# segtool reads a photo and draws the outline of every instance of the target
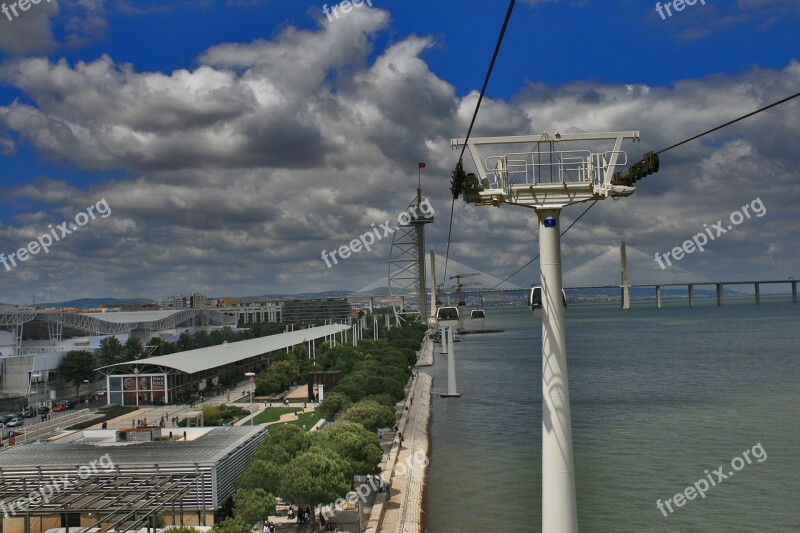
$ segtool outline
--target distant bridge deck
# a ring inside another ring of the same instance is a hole
[[[742,281],[716,281],[683,283],[637,284],[629,284],[628,288],[639,288],[654,287],[656,294],[657,307],[662,308],[662,287],[686,286],[688,290],[688,295],[689,305],[693,307],[694,301],[694,287],[699,286],[707,286],[712,285],[716,287],[716,293],[717,305],[723,305],[723,287],[729,285],[754,285],[754,299],[756,304],[761,304],[760,286],[764,284],[787,284],[791,286],[792,302],[798,303],[797,288],[797,280],[793,279],[782,280],[764,280]],[[613,289],[618,288],[623,291],[623,286],[617,284],[610,285],[578,286],[565,286],[564,288],[568,290],[583,289]]]

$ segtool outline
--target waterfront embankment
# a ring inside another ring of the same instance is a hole
[[[431,406],[431,392],[433,380],[430,375],[415,371],[410,379],[408,393],[405,400],[397,431],[391,447],[385,455],[381,464],[382,476],[389,486],[389,493],[378,493],[365,531],[372,533],[385,532],[409,532],[418,533],[422,531],[424,490],[428,462],[429,444],[429,429]],[[433,363],[433,343],[426,337],[419,353],[418,366],[429,365]]]

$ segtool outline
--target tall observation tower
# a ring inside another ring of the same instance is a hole
[[[409,206],[407,211],[411,215],[402,219],[393,236],[388,269],[388,287],[396,323],[408,321],[420,321],[424,323],[428,315],[426,292],[425,245],[425,225],[434,222],[432,210],[427,212],[421,208],[422,203],[421,186],[418,185],[416,199]],[[419,169],[424,168],[425,164],[420,162]]]

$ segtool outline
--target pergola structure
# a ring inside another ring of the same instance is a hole
[[[135,530],[145,527],[155,529],[158,516],[172,517],[171,524],[185,525],[186,500],[194,495],[195,505],[188,508],[191,515],[196,514],[196,523],[206,525],[208,509],[206,499],[202,497],[206,480],[205,472],[189,473],[159,473],[147,476],[137,475],[96,475],[82,480],[76,475],[59,476],[59,484],[69,487],[69,491],[55,493],[45,498],[31,498],[31,493],[53,483],[53,479],[45,476],[40,470],[23,473],[24,477],[3,477],[0,481],[0,490],[5,502],[25,501],[24,509],[6,504],[0,510],[9,516],[23,518],[22,530],[27,533],[33,531],[32,524],[37,518],[43,523],[49,521],[51,527],[65,527],[98,528],[102,531],[118,531]]]

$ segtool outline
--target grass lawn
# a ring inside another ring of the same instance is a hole
[[[306,430],[310,430],[313,425],[317,423],[319,419],[319,414],[313,412],[301,414],[298,419],[287,423],[291,425],[295,425],[301,427],[305,424],[306,426]]]
[[[299,408],[293,407],[271,407],[273,408],[268,408],[257,415],[254,419],[254,423],[258,424],[274,422],[279,420],[281,416],[287,413],[292,413],[300,410]]]
[[[83,429],[103,422],[138,410],[138,408],[134,406],[120,406],[116,405],[108,408],[103,408],[98,411],[103,417],[94,419],[71,426],[67,429],[75,429],[73,430]]]

